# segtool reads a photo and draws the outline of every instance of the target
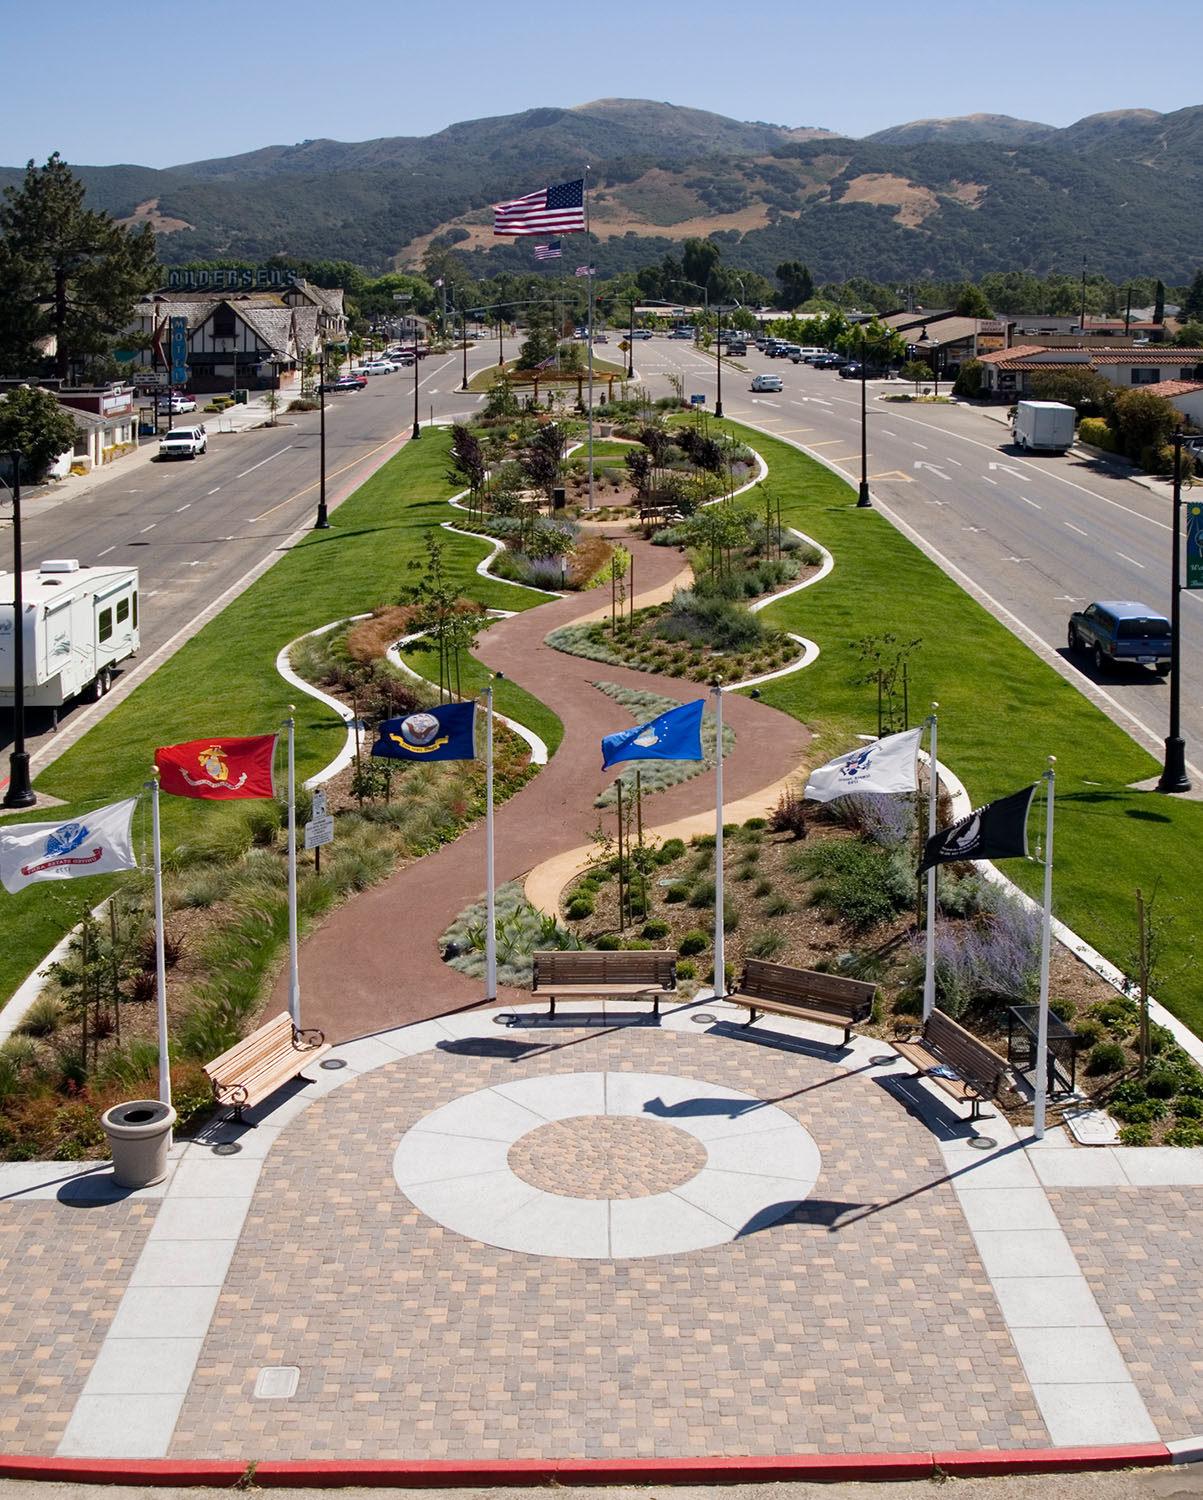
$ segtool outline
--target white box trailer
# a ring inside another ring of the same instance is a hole
[[[1013,425],[1013,439],[1018,448],[1063,453],[1071,447],[1074,439],[1076,413],[1073,407],[1061,403],[1046,401],[1024,400],[1017,403]]]
[[[140,643],[138,619],[139,570],[132,567],[82,566],[77,559],[49,559],[36,570],[22,572],[24,702],[28,706],[57,708],[73,697],[85,694],[99,699],[110,687],[113,667],[137,652]],[[14,578],[12,572],[0,572],[0,706],[14,704]]]

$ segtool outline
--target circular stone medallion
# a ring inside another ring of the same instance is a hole
[[[394,1155],[393,1173],[400,1190],[422,1213],[449,1230],[490,1246],[529,1254],[584,1259],[618,1259],[679,1253],[718,1245],[763,1230],[789,1214],[810,1194],[822,1168],[819,1153],[809,1133],[782,1108],[728,1087],[681,1076],[618,1072],[553,1074],[519,1079],[462,1096],[431,1112],[403,1136]]]

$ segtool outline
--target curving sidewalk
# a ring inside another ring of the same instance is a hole
[[[484,890],[485,829],[477,824],[454,842],[395,872],[391,877],[337,910],[302,944],[300,955],[301,1010],[305,1024],[322,1028],[330,1040],[341,1040],[476,1004],[487,998],[481,982],[450,969],[440,958],[436,940],[458,913]],[[625,724],[621,711],[590,684],[598,677],[676,698],[691,698],[705,691],[696,684],[569,656],[546,647],[543,639],[553,628],[597,615],[597,607],[588,595],[569,595],[493,625],[476,651],[486,665],[531,691],[559,714],[566,728],[559,750],[531,782],[496,811],[495,862],[497,885],[524,876],[553,857],[582,846],[598,819],[593,799],[613,777],[600,769],[600,738]],[[728,809],[754,798],[757,811],[772,806],[785,779],[797,770],[810,737],[805,726],[766,705],[733,693],[724,699],[724,717],[736,733],[735,751],[724,761],[724,798]],[[637,606],[663,599],[681,574],[679,555],[621,532],[621,541],[636,555]],[[713,782],[704,776],[657,794],[650,813],[660,825],[695,819],[713,828]],[[279,976],[272,1001],[280,1009],[287,1004],[287,975]],[[502,991],[499,998],[516,1004],[523,996]]]

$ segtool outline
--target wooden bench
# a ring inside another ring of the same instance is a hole
[[[532,993],[548,995],[549,1001],[548,1015],[555,1015],[556,998],[611,997],[652,997],[657,1017],[661,999],[675,995],[677,952],[669,950],[554,950],[534,952]]]
[[[303,1030],[295,1027],[287,1010],[266,1023],[204,1067],[218,1104],[234,1106],[234,1119],[242,1123],[242,1110],[260,1102],[330,1049],[321,1030]]]
[[[852,1026],[869,1019],[876,990],[875,984],[832,974],[802,969],[750,957],[745,960],[743,970],[734,991],[725,998],[750,1010],[749,1020],[743,1025],[751,1026],[761,1012],[791,1016],[842,1028],[844,1045],[849,1043]]]
[[[960,1102],[972,1104],[971,1122],[981,1118],[981,1105],[988,1100],[994,1100],[1008,1077],[1008,1064],[1000,1055],[946,1014],[935,1008],[924,1022],[919,1035],[906,1041],[893,1043],[896,1051],[915,1066],[919,1075],[928,1079]]]

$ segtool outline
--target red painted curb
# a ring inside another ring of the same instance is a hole
[[[436,1460],[265,1461],[254,1469],[254,1483],[261,1487],[358,1487],[439,1488],[533,1485],[709,1484],[812,1480],[816,1482],[931,1478],[937,1471],[959,1477],[1022,1473],[1079,1472],[1168,1465],[1173,1457],[1164,1444],[1134,1444],[1105,1447],[984,1451],[963,1453],[780,1455],[684,1458],[442,1461]],[[247,1463],[225,1460],[141,1460],[0,1456],[0,1478],[86,1483],[125,1483],[149,1486],[230,1486],[247,1472]]]
[[[1081,1471],[1099,1471],[1131,1467],[1146,1467],[1170,1464],[1174,1457],[1163,1443],[1152,1443],[1091,1447],[1071,1447],[1055,1449],[1005,1450],[986,1450],[964,1453],[933,1453],[933,1463],[945,1473],[958,1477],[988,1476],[1010,1473],[1045,1473]]]

